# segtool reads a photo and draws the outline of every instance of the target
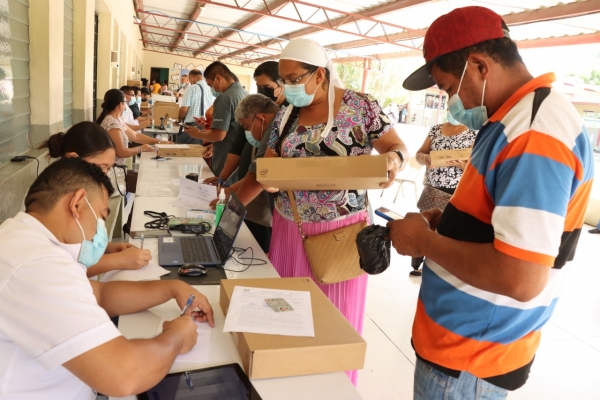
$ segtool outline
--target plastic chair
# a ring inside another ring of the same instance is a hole
[[[393,202],[395,203],[398,197],[398,193],[402,190],[402,195],[404,198],[404,184],[406,183],[414,185],[415,197],[415,201],[418,201],[417,182],[419,171],[423,166],[417,162],[416,158],[414,156],[409,158],[408,167],[404,171],[403,176],[394,180],[399,183],[399,186]],[[385,189],[381,193],[380,197],[382,197]]]

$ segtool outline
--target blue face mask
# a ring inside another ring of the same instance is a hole
[[[467,126],[469,129],[480,130],[488,119],[487,110],[483,103],[487,79],[484,81],[483,88],[481,106],[466,110],[461,100],[458,95],[465,74],[467,69],[468,61],[467,61],[456,94],[451,97],[448,102],[448,109],[453,117],[459,122]]]
[[[139,105],[137,106],[141,105],[142,99],[141,97],[137,97],[136,99],[136,103]]]
[[[456,121],[457,120],[453,118],[451,113],[449,112],[446,113],[447,122],[454,126],[458,126],[461,125],[460,122]]]
[[[313,94],[307,94],[305,90],[305,83],[300,84],[293,84],[295,85],[285,84],[284,87],[284,92],[286,99],[289,103],[295,107],[304,107],[309,105],[313,102],[315,94],[318,88],[318,85]],[[307,82],[311,79],[314,74],[314,70],[307,81]]]
[[[135,102],[137,101],[135,97],[132,97],[128,104],[131,106],[137,103]]]
[[[216,84],[216,80],[214,80],[213,81],[213,87],[211,87],[210,87],[212,95],[216,98],[221,94],[221,91],[216,91],[216,89],[214,87]],[[222,89],[221,82],[220,84],[220,89]],[[214,78],[216,79],[216,77]]]
[[[254,125],[254,123],[256,119],[256,117],[255,117],[251,126],[250,131],[246,130],[245,135],[247,140],[252,146],[256,148],[260,147],[261,141],[254,138],[254,137],[251,131]],[[262,134],[262,124],[261,126],[261,136]]]
[[[97,217],[97,216],[86,197],[85,200],[96,218],[97,222],[97,230],[92,241],[85,240],[85,234],[79,221],[75,219],[82,233],[83,239],[77,261],[88,268],[96,264],[104,254],[108,243],[108,238],[105,221]]]

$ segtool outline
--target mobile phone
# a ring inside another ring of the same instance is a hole
[[[381,207],[375,210],[375,214],[388,221],[403,219],[404,217],[384,207]]]

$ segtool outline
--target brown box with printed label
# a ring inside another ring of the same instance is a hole
[[[157,155],[161,157],[202,157],[206,151],[206,147],[198,144],[189,144],[181,145],[183,144],[176,145],[160,144],[155,146],[157,150]]]
[[[153,104],[152,113],[154,120],[155,127],[159,127],[161,122],[160,121],[160,117],[167,118],[165,117],[171,118],[174,120],[178,119],[179,110],[179,106],[177,103],[163,102],[157,102]],[[167,122],[165,118],[164,125],[166,126]]]
[[[315,337],[290,336],[234,332],[232,334],[242,360],[243,366],[248,376],[252,379],[271,378],[363,369],[367,344],[346,319],[310,278],[269,278],[267,279],[233,279],[221,280],[220,295],[220,304],[223,314],[227,314],[235,286],[287,290],[310,291]]]
[[[471,148],[466,148],[464,149],[433,151],[430,152],[431,166],[435,168],[438,167],[446,167],[448,166],[447,162],[454,160],[469,160],[472,150]]]

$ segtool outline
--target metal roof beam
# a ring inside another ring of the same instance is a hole
[[[139,15],[138,10],[142,10],[142,12],[144,8],[143,4],[143,0],[133,0],[133,2],[135,14],[137,18],[141,19]],[[143,46],[146,47],[146,38],[145,38],[143,29],[139,26],[141,36],[142,38]]]
[[[231,28],[234,30],[226,34],[203,47],[200,51],[203,51],[211,45],[213,45],[223,40],[226,40],[237,34],[238,31],[243,30],[258,22],[267,16],[263,14],[255,14]],[[261,10],[265,13],[276,13],[283,7],[288,4],[288,0],[276,0],[272,5],[267,5],[266,0],[262,0],[265,5],[265,7]]]
[[[429,2],[430,0],[398,0],[368,8],[354,14],[371,18],[384,14],[400,10],[406,8]],[[289,40],[296,38],[305,36],[322,31],[330,27],[329,23],[323,23],[316,26],[312,26],[281,36],[281,38]],[[425,30],[414,31],[405,31],[399,34],[390,34],[378,37],[379,39],[388,40],[393,42],[397,41],[396,37],[401,34],[403,39],[407,37],[414,37],[413,32],[417,35],[424,35]],[[348,22],[348,17],[341,17],[333,19],[329,22],[335,27]],[[361,39],[356,42],[365,42],[365,45],[375,43],[370,39]],[[275,39],[264,43],[265,47],[280,41],[279,40]],[[241,52],[251,50],[253,46],[249,46],[248,48],[239,50]],[[343,46],[336,49],[343,49]]]
[[[179,46],[179,45],[184,38],[186,32],[192,27],[194,23],[191,21],[195,21],[201,13],[202,7],[204,7],[204,3],[203,2],[199,2],[196,6],[194,10],[190,15],[188,19],[189,20],[185,25],[182,30],[182,33],[180,33],[179,38],[175,41],[171,47],[172,50]]]

